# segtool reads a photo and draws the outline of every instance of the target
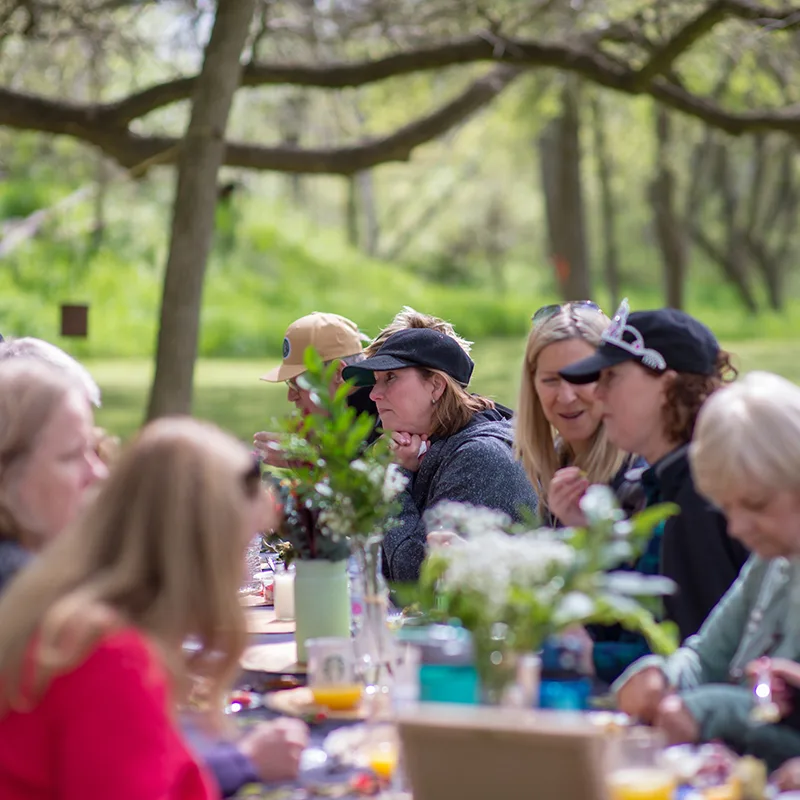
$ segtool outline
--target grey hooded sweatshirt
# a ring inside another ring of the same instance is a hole
[[[412,582],[417,580],[426,549],[426,529],[422,519],[423,513],[442,501],[463,502],[504,512],[517,521],[521,521],[522,508],[536,514],[538,498],[521,464],[514,459],[512,425],[500,411],[491,409],[477,413],[465,427],[453,435],[431,441],[416,473],[402,470],[410,482],[400,496],[402,508],[396,525],[388,529],[383,542],[383,570],[387,580],[394,582]]]

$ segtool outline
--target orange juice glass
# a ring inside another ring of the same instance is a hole
[[[350,685],[321,685],[313,686],[311,690],[315,704],[339,711],[352,710],[358,706],[362,697],[362,686],[358,684]]]
[[[616,770],[609,775],[608,780],[609,793],[611,800],[672,800],[676,786],[673,776],[668,770],[657,767],[630,767]]]
[[[608,740],[608,764],[607,783],[611,800],[672,800],[676,786],[674,775],[665,762],[663,756],[665,740],[662,734],[654,729],[636,726],[624,729],[617,735]]]
[[[342,711],[354,709],[360,703],[362,692],[362,685],[358,679],[356,668],[356,658],[353,642],[350,638],[338,637],[307,639],[306,644],[308,656],[308,683],[316,703],[332,710]]]

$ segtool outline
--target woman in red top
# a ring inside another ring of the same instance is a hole
[[[168,419],[149,425],[122,457],[90,508],[11,583],[0,601],[0,794],[3,800],[208,800],[219,793],[186,747],[175,724],[174,708],[184,697],[192,675],[206,680],[217,725],[221,727],[222,697],[235,673],[246,638],[245,619],[237,597],[244,548],[253,531],[268,528],[272,503],[262,490],[258,468],[241,445],[214,427],[188,419]],[[201,644],[188,664],[181,645],[191,635]]]

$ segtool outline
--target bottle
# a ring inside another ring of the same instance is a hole
[[[583,646],[579,639],[567,634],[547,639],[543,645],[541,659],[540,708],[564,710],[585,710],[588,706],[588,702],[592,687],[591,679],[582,673],[580,667]]]

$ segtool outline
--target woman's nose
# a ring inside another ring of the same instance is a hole
[[[572,385],[566,381],[562,380],[559,387],[559,399],[564,403],[572,403],[577,397],[577,393]]]
[[[88,484],[90,484],[106,479],[109,473],[108,467],[93,450],[88,455],[87,459],[89,470],[89,475]]]

